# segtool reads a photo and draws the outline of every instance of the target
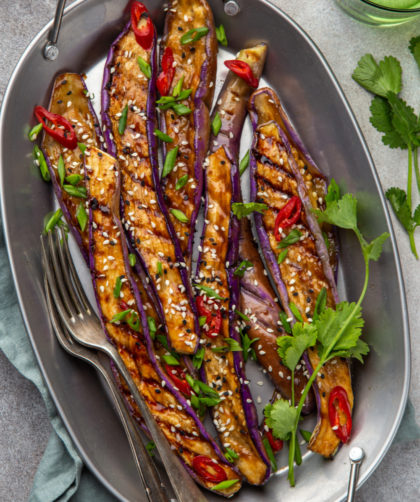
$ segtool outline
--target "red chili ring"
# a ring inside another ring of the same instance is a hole
[[[196,471],[199,476],[207,481],[215,483],[219,483],[223,481],[227,480],[227,475],[224,469],[217,463],[213,462],[211,458],[204,456],[195,456],[192,462],[193,469]],[[210,471],[204,467],[210,466],[217,473],[213,475]]]

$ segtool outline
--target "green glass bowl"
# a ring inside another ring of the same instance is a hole
[[[335,0],[338,5],[350,16],[360,22],[374,26],[387,27],[391,27],[414,20],[420,16],[420,0],[417,7],[407,9],[387,7],[368,0]]]

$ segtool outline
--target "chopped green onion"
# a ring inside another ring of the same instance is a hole
[[[207,318],[206,316],[200,316],[199,319],[199,324],[201,328],[205,323],[206,325]]]
[[[38,135],[41,131],[43,128],[43,127],[42,123],[39,123],[31,129],[28,136],[30,140],[31,141],[32,141],[36,140]]]
[[[208,297],[215,298],[221,300],[225,300],[227,299],[220,296],[220,295],[215,292],[212,288],[199,284],[194,284],[194,287],[205,292]]]
[[[121,277],[117,277],[116,282],[116,284],[113,293],[114,298],[116,298],[116,299],[120,297],[120,294],[122,286],[123,285]]]
[[[211,488],[211,490],[223,490],[228,488],[232,486],[238,482],[240,480],[238,479],[229,479],[231,480],[226,480]]]
[[[288,321],[287,320],[288,318],[285,312],[280,312],[279,315],[281,323],[286,332],[286,333],[290,334],[292,333],[290,325]]]
[[[309,443],[311,439],[312,435],[312,433],[308,431],[300,429],[299,429],[302,436],[305,441]]]
[[[239,456],[235,451],[228,448],[226,448],[227,453],[233,458],[238,460]]]
[[[213,120],[211,125],[212,129],[214,135],[217,136],[221,128],[222,124],[222,122],[219,113],[217,112],[214,119]]]
[[[184,79],[184,75],[183,75],[180,80],[179,80],[174,88],[173,93],[173,97],[175,97],[176,98],[181,92]]]
[[[131,309],[129,309],[114,315],[110,322],[111,323],[122,321],[124,321],[127,314],[131,312]]]
[[[191,94],[192,93],[192,89],[186,89],[188,90],[183,90],[178,96],[176,99],[176,101],[179,101],[187,99]]]
[[[154,457],[152,450],[156,448],[156,446],[155,442],[151,441],[149,441],[146,445],[146,449],[147,449],[151,457]]]
[[[163,355],[161,356],[168,365],[178,365],[179,363],[179,362],[174,356],[170,355]]]
[[[128,110],[128,105],[126,105],[123,110],[122,113],[122,114],[119,120],[119,124],[118,131],[121,136],[124,132],[126,127]]]
[[[178,180],[176,183],[175,188],[177,190],[179,190],[185,186],[188,181],[188,175],[185,175],[179,179]]]
[[[149,64],[140,56],[139,55],[137,59],[140,69],[145,76],[149,79],[151,79],[151,68]]]
[[[174,103],[171,107],[179,116],[191,113],[192,111],[191,109],[180,103]]]
[[[297,229],[293,229],[279,244],[277,247],[278,249],[285,248],[299,241],[299,240],[302,235]]]
[[[154,129],[154,132],[157,137],[162,141],[169,143],[173,143],[174,141],[173,139],[164,133],[157,129]]]
[[[330,243],[327,235],[325,231],[322,231],[322,233],[324,240],[327,250],[328,251],[329,251],[330,245]]]
[[[57,166],[57,170],[60,178],[60,182],[61,186],[63,186],[66,174],[64,161],[62,156],[60,153],[60,155]]]
[[[240,172],[240,177],[244,173],[247,168],[249,164],[250,158],[250,151],[249,149],[241,161],[239,170]]]
[[[242,277],[244,276],[246,269],[246,268],[253,267],[253,266],[252,262],[245,260],[239,264],[238,268],[234,271],[234,275],[236,275]]]
[[[74,186],[78,184],[84,177],[84,176],[77,174],[73,174],[66,177],[65,180],[66,181],[72,185]]]
[[[278,258],[278,264],[281,264],[285,259],[288,253],[288,249],[287,248],[283,250],[280,254]]]
[[[49,230],[53,230],[53,229],[58,223],[58,222],[63,214],[61,208],[60,208],[50,216],[47,221],[44,227],[44,233],[48,233]],[[52,213],[50,213],[46,216],[48,216]]]
[[[160,276],[162,276],[163,275],[162,264],[159,260],[157,263],[157,271]]]
[[[190,30],[181,37],[180,41],[181,45],[185,45],[187,44],[194,43],[203,37],[209,32],[209,28],[205,27],[201,27],[199,28],[195,28]]]
[[[136,263],[136,258],[134,254],[129,254],[129,261],[131,266],[134,267]]]
[[[235,311],[239,316],[239,317],[248,322],[251,322],[249,318],[238,310],[236,308]]]
[[[85,187],[75,187],[71,185],[63,185],[63,189],[70,195],[75,197],[86,198],[87,198],[87,192]]]
[[[76,216],[78,220],[82,233],[85,229],[88,221],[88,216],[85,209],[83,202],[80,202],[78,208],[76,212]]]
[[[84,154],[87,148],[87,146],[83,143],[77,143],[78,147],[80,150],[82,154]]]
[[[189,222],[189,220],[185,214],[181,211],[176,209],[170,209],[171,214],[175,217],[182,223],[184,223],[184,224]]]
[[[199,348],[193,357],[193,366],[198,369],[200,369],[202,365],[205,353],[205,351],[204,347]]]
[[[277,471],[277,465],[273,451],[271,446],[267,438],[265,436],[263,439],[263,443],[266,449],[266,451],[273,469],[275,471]]]
[[[180,146],[176,146],[176,147],[172,149],[167,153],[164,165],[162,174],[162,178],[166,177],[173,169],[174,168],[178,153],[179,147]]]
[[[129,325],[134,331],[139,332],[140,330],[140,320],[137,313],[133,313],[129,320],[127,321]],[[134,319],[137,318],[137,319],[134,323]]]
[[[51,179],[50,173],[44,156],[42,151],[41,151],[37,145],[34,146],[34,151],[33,151],[36,162],[38,165],[40,169],[41,173],[42,176],[45,181],[50,181]]]
[[[155,334],[157,330],[156,324],[154,318],[153,318],[149,316],[147,319],[149,329],[149,333],[152,339],[156,338],[155,337]]]
[[[224,27],[221,24],[219,28],[215,27],[216,31],[217,40],[224,46],[227,46],[228,44]]]
[[[293,302],[289,302],[289,305],[290,309],[298,321],[302,323],[304,322],[301,314],[297,307]]]

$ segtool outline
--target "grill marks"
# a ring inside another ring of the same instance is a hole
[[[238,454],[239,458],[234,460],[235,465],[251,484],[261,484],[265,477],[267,467],[261,458],[251,438],[247,424],[240,389],[244,383],[239,380],[234,363],[233,352],[223,353],[215,353],[210,349],[218,347],[229,347],[223,339],[230,338],[230,324],[228,315],[222,314],[222,325],[217,337],[211,336],[211,330],[206,330],[206,325],[203,327],[201,337],[204,341],[205,353],[202,369],[204,381],[218,391],[222,401],[212,409],[213,421],[218,432],[220,441],[224,448],[230,448]],[[232,195],[231,164],[226,156],[224,148],[220,149],[209,157],[209,164],[206,170],[207,186],[206,227],[201,245],[203,250],[198,270],[202,284],[207,284],[206,280],[216,276],[220,278],[220,283],[214,282],[208,286],[219,290],[219,295],[228,299],[224,301],[216,301],[219,307],[231,309],[225,262],[229,245],[229,231]],[[212,253],[212,241],[218,242],[216,252]],[[210,310],[213,304],[208,302],[205,306]],[[219,197],[222,190],[224,197]]]
[[[260,127],[256,149],[257,170],[255,175],[258,187],[258,194],[265,193],[264,201],[269,207],[263,217],[263,223],[269,237],[271,249],[277,258],[284,249],[277,249],[278,243],[274,236],[274,226],[278,212],[285,206],[292,196],[299,196],[298,185],[292,168],[287,150],[274,124],[270,124]],[[328,294],[328,306],[334,305],[331,289],[325,278],[323,268],[315,247],[315,240],[308,227],[304,211],[302,211],[301,216],[296,225],[282,230],[282,240],[296,227],[302,235],[298,242],[288,246],[287,258],[279,265],[282,278],[288,292],[289,300],[295,303],[305,321],[311,318],[315,305],[315,301],[321,289],[326,286]],[[257,196],[258,202],[261,197]]]
[[[84,93],[86,90],[81,76],[77,74],[66,73],[58,76],[55,81],[49,111],[64,116],[73,126],[79,143],[83,143],[89,146],[98,146],[98,141],[94,125],[98,120],[93,116],[89,107],[89,100]],[[53,168],[51,174],[58,186],[62,186],[57,168],[58,162],[61,154],[64,161],[66,176],[73,174],[79,174],[84,175],[83,163],[84,163],[82,152],[78,147],[74,150],[68,150],[46,133],[42,143],[42,147]],[[64,214],[69,224],[80,236],[81,242],[87,257],[88,251],[88,227],[82,232],[76,216],[76,212],[80,202],[85,200],[70,195],[62,189],[60,195],[55,185],[58,198],[67,210]],[[83,178],[76,187],[85,187],[85,181]]]
[[[90,149],[92,170],[89,182],[90,198],[96,197],[98,204],[92,204],[92,219],[95,224],[92,229],[92,239],[93,267],[98,301],[104,321],[107,334],[115,345],[159,426],[177,454],[181,457],[189,468],[194,457],[198,455],[205,455],[215,460],[226,472],[229,479],[239,477],[230,467],[221,463],[211,443],[202,436],[195,420],[185,409],[172,392],[162,382],[156,369],[153,365],[146,347],[141,324],[139,332],[133,331],[126,322],[109,323],[113,316],[127,310],[127,304],[135,311],[140,313],[141,305],[137,305],[135,293],[129,280],[123,283],[120,298],[115,298],[113,294],[116,278],[123,276],[129,279],[130,271],[124,258],[124,237],[119,233],[121,229],[117,219],[119,194],[117,170],[112,169],[116,160],[105,154],[98,156],[97,149]],[[141,415],[127,387],[117,375],[121,387],[128,402],[134,410],[137,420],[141,423]],[[103,232],[118,242],[115,246],[105,245]],[[217,485],[201,480],[207,488]],[[103,270],[105,256],[108,268]],[[232,493],[239,489],[240,485],[227,493]],[[162,355],[162,347],[156,351]]]
[[[195,328],[195,318],[189,302],[179,269],[174,247],[163,212],[160,207],[152,175],[152,160],[149,155],[157,155],[156,151],[150,153],[146,127],[146,118],[149,95],[149,82],[139,69],[137,57],[141,57],[149,63],[153,70],[156,66],[156,62],[151,60],[151,51],[145,51],[136,43],[133,31],[130,29],[117,44],[113,63],[112,84],[110,94],[110,104],[108,113],[112,123],[113,135],[117,158],[121,166],[122,174],[122,208],[123,224],[148,276],[155,292],[159,298],[162,306],[157,306],[160,318],[164,320],[169,343],[175,351],[187,354],[194,353],[198,340]],[[121,136],[118,131],[120,116],[127,104],[128,110],[126,128]],[[157,276],[157,265],[159,261],[167,272],[161,277]],[[188,328],[190,332],[186,337]]]

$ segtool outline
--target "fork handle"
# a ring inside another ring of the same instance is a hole
[[[154,463],[151,458],[149,453],[143,443],[132,418],[125,405],[114,380],[102,365],[95,364],[97,368],[105,379],[111,391],[121,420],[128,439],[131,451],[132,451],[136,466],[148,497],[149,502],[168,502],[168,499],[165,488],[160,479]]]
[[[119,371],[126,382],[135,401],[139,408],[146,425],[158,450],[175,493],[179,502],[208,502],[201,491],[189,475],[180,461],[171,449],[170,445],[159,426],[155,420],[134,382],[131,375],[126,367],[117,350],[110,342],[102,345],[102,349],[109,355],[116,365]]]

